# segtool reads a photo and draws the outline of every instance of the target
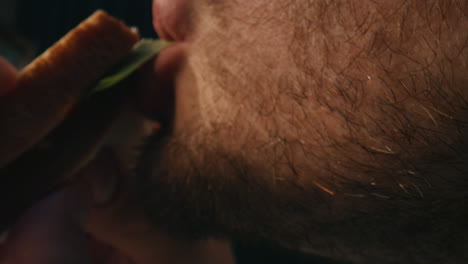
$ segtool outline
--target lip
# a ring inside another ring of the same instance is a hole
[[[156,121],[164,127],[170,124],[173,118],[175,102],[175,87],[178,73],[185,60],[187,47],[187,43],[179,42],[181,43],[176,43],[160,52],[153,63],[146,65],[143,71],[142,81],[143,81],[142,89],[138,97],[137,106],[142,113],[149,119]]]
[[[162,127],[170,126],[173,118],[175,102],[175,87],[179,71],[185,60],[188,47],[187,37],[189,32],[190,16],[189,17],[190,0],[153,0],[153,24],[156,31],[160,38],[175,43],[159,53],[152,67],[151,71],[146,70],[145,87],[139,101],[140,108],[147,117],[160,123]]]
[[[185,40],[188,34],[189,22],[190,17],[189,12],[189,0],[153,0],[153,24],[156,31],[160,38],[164,39],[164,40],[180,42]]]

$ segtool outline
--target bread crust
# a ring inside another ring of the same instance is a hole
[[[20,73],[16,88],[8,94],[0,98],[0,168],[17,158],[61,123],[87,92],[100,78],[112,69],[114,65],[124,58],[139,39],[138,33],[128,27],[123,23],[112,17],[100,9],[71,31],[29,65]]]
[[[128,100],[130,88],[134,85],[137,74],[121,82],[111,89],[97,94],[81,103],[77,111],[73,111],[69,117],[42,140],[31,149],[1,169],[0,204],[2,211],[0,219],[0,233],[14,223],[21,214],[35,202],[45,197],[49,194],[71,183],[80,183],[84,181],[83,176],[78,171],[89,162],[102,147],[111,130],[112,126],[122,111],[124,105]]]

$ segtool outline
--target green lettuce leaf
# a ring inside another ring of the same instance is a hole
[[[129,55],[124,59],[122,63],[115,68],[112,72],[102,79],[95,87],[90,90],[89,96],[106,90],[114,86],[129,76],[139,68],[163,49],[169,46],[171,43],[163,40],[143,39],[136,44],[132,49]]]

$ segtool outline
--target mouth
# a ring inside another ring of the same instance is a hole
[[[157,121],[163,129],[171,126],[174,113],[175,100],[174,96],[179,72],[187,57],[188,43],[186,40],[188,35],[189,13],[189,1],[185,0],[153,0],[153,25],[156,32],[160,38],[174,43],[174,44],[160,52],[153,64],[146,67],[153,67],[146,70],[142,79],[144,84],[142,91],[138,98],[137,105],[144,115],[150,119]]]
[[[170,127],[173,121],[175,102],[175,92],[178,73],[185,60],[187,47],[187,43],[176,43],[171,46],[163,50],[152,63],[146,65],[142,72],[142,75],[140,79],[142,83],[136,104],[137,107],[145,117],[157,122],[164,128]]]
[[[153,62],[146,65],[150,69],[141,71],[142,76],[141,81],[142,81],[141,90],[137,91],[136,106],[145,117],[157,122],[154,134],[161,133],[171,127],[173,121],[174,109],[174,97],[178,73],[180,68],[184,62],[188,44],[185,41],[186,32],[183,26],[179,23],[180,19],[184,17],[182,10],[186,10],[186,0],[154,0],[154,15],[159,19],[155,19],[155,28],[159,36],[165,40],[176,41],[176,43],[162,51]],[[120,259],[124,259],[126,256],[116,256]],[[120,254],[114,250],[112,255]],[[130,262],[118,262],[121,263],[132,263]]]
[[[140,73],[139,79],[141,82],[135,105],[139,112],[146,118],[156,122],[156,127],[152,134],[152,142],[162,142],[171,135],[175,117],[176,95],[177,84],[181,70],[186,60],[189,44],[186,40],[188,35],[187,26],[188,18],[187,13],[189,0],[153,0],[153,22],[156,32],[160,38],[174,43],[160,52],[154,61],[147,64]],[[120,261],[115,263],[133,263],[130,259],[128,254],[119,249],[113,248],[107,250],[108,254],[104,256],[108,259],[111,258]],[[137,170],[145,158],[150,158],[140,153],[136,166]],[[150,143],[146,142],[142,150],[143,151],[147,148]],[[102,248],[98,247],[96,252],[102,252]],[[100,228],[95,228],[100,232]]]

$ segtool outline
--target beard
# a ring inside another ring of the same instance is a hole
[[[364,31],[360,39],[348,41],[347,33],[356,29],[352,25],[321,21],[324,32],[308,32],[309,25],[297,26],[292,32],[284,21],[278,21],[278,31],[267,30],[273,25],[256,23],[259,36],[241,35],[251,29],[251,24],[236,23],[240,28],[221,28],[213,32],[213,26],[198,26],[208,31],[197,32],[204,37],[196,40],[182,75],[189,76],[178,83],[173,121],[161,133],[147,140],[136,171],[128,206],[139,204],[153,224],[177,237],[198,239],[212,237],[257,241],[273,241],[289,247],[313,249],[316,253],[328,255],[356,255],[359,250],[374,251],[375,256],[397,256],[402,247],[409,248],[423,240],[429,242],[423,252],[438,252],[437,242],[454,230],[439,230],[437,226],[463,226],[466,179],[466,111],[467,107],[465,49],[466,32],[461,38],[447,31],[439,33],[449,36],[454,47],[450,67],[438,56],[428,66],[426,57],[444,53],[429,25],[414,17],[428,42],[424,44],[419,36],[381,28],[377,19],[358,29]],[[237,33],[239,40],[232,40],[232,33]],[[336,32],[333,37],[325,32]]]
[[[146,215],[155,226],[167,230],[170,234],[184,239],[227,238],[251,241],[266,240],[280,242],[289,241],[297,246],[307,241],[307,235],[310,231],[311,220],[316,220],[319,214],[323,221],[327,221],[326,215],[317,212],[327,212],[325,202],[328,195],[302,184],[297,177],[289,177],[290,171],[283,173],[279,170],[295,170],[279,166],[280,162],[267,154],[265,149],[246,149],[242,152],[232,152],[219,145],[201,131],[199,141],[194,144],[194,136],[186,135],[172,136],[168,134],[149,139],[137,170],[136,192],[130,197],[144,208]],[[264,155],[254,159],[249,155],[263,151]]]
[[[403,261],[420,249],[412,250],[422,240],[427,241],[426,250],[438,252],[440,240],[456,230],[452,228],[435,230],[435,226],[463,227],[465,220],[463,198],[453,193],[462,193],[466,182],[461,178],[450,178],[461,187],[452,186],[446,192],[437,187],[432,191],[422,184],[427,178],[419,180],[404,175],[397,181],[405,187],[397,189],[390,182],[396,178],[376,180],[377,184],[365,184],[360,180],[353,180],[355,173],[339,174],[333,169],[319,170],[317,164],[324,164],[322,159],[309,160],[310,165],[301,167],[288,156],[293,144],[265,147],[259,150],[252,144],[250,149],[243,145],[243,151],[234,152],[226,149],[222,141],[216,143],[216,136],[200,129],[198,135],[190,134],[173,135],[169,130],[148,140],[136,172],[135,185],[128,201],[130,206],[138,204],[151,224],[158,230],[165,231],[175,238],[184,240],[225,239],[242,241],[250,243],[270,243],[327,257],[350,259],[364,263],[374,263],[384,256],[389,261]],[[402,167],[389,168],[375,167],[368,165],[366,169],[385,175],[399,171]],[[453,240],[453,248],[459,248],[459,238]],[[316,179],[335,176],[333,181]],[[394,254],[403,248],[408,251],[404,254]],[[441,176],[442,181],[446,182],[449,176]],[[453,164],[453,168],[461,169],[459,164]],[[353,164],[353,169],[365,170]],[[418,184],[411,189],[409,182]],[[430,183],[437,182],[433,176]],[[450,170],[444,167],[443,172]]]
[[[322,100],[302,99],[311,101],[307,106],[294,108],[308,113],[301,116],[284,110],[287,105],[300,105],[300,99],[290,95],[274,94],[277,108],[266,112],[264,105],[273,98],[258,93],[242,103],[243,93],[231,94],[223,91],[225,98],[218,96],[219,104],[209,104],[206,93],[200,96],[201,104],[211,106],[191,113],[190,119],[184,119],[183,126],[170,124],[159,134],[147,140],[137,170],[130,204],[139,204],[154,226],[167,231],[173,236],[185,239],[226,238],[253,242],[268,241],[294,248],[306,248],[316,253],[331,256],[336,249],[344,255],[353,255],[345,252],[357,247],[370,248],[375,245],[381,248],[394,248],[411,228],[414,238],[408,244],[423,238],[436,225],[450,219],[462,219],[456,210],[440,211],[440,219],[433,215],[432,201],[444,200],[456,207],[461,205],[463,191],[454,186],[466,186],[461,171],[465,171],[463,150],[465,145],[461,134],[415,133],[413,129],[420,132],[433,127],[431,119],[422,119],[420,115],[410,114],[403,104],[394,104],[373,113],[376,126],[367,122],[369,115],[359,115],[348,108],[339,108],[340,102],[316,114],[308,108]],[[397,232],[390,219],[398,217],[404,227]],[[452,120],[437,119],[444,129],[455,125]],[[374,147],[376,137],[384,143],[382,148]],[[383,127],[402,133],[381,133]],[[449,177],[453,184],[450,188],[444,190]],[[285,83],[289,89],[294,80]],[[213,69],[220,78],[227,78]],[[376,100],[384,101],[383,97],[375,96]],[[339,114],[332,114],[332,109],[338,110]],[[392,234],[393,239],[382,239]],[[447,140],[456,140],[447,145]]]

